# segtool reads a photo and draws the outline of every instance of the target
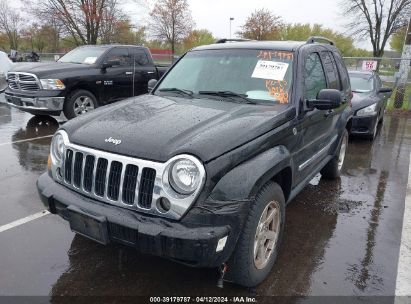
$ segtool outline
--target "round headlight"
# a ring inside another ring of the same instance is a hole
[[[57,133],[53,138],[51,146],[51,152],[52,156],[57,163],[61,163],[64,151],[64,141],[63,136],[59,133]]]
[[[171,185],[175,191],[181,194],[188,195],[193,193],[198,187],[201,181],[200,171],[196,164],[192,161],[188,159],[181,159],[174,162],[171,167],[170,172],[169,180]]]

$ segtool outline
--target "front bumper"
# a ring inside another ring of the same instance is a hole
[[[361,117],[357,116],[353,116],[352,120],[352,124],[350,133],[356,135],[372,135],[374,131],[375,127],[375,126],[378,122],[378,115],[373,115],[371,116],[365,116]]]
[[[191,216],[191,221],[174,221],[163,218],[142,214],[134,211],[110,205],[88,198],[57,183],[46,173],[41,175],[37,182],[38,191],[41,199],[51,213],[56,214],[69,221],[69,210],[76,209],[92,217],[105,218],[107,222],[108,238],[110,242],[118,242],[136,248],[143,253],[164,257],[192,266],[201,267],[216,267],[227,261],[232,254],[238,238],[244,212],[244,208],[239,208],[233,212],[228,212],[229,208],[225,209],[221,215],[212,214],[205,216],[203,221],[199,221],[198,214]],[[218,240],[228,236],[226,244],[222,250],[217,251]]]
[[[63,108],[65,97],[59,96],[61,92],[51,92],[47,91],[41,92],[34,92],[29,95],[26,93],[18,93],[8,89],[5,92],[5,98],[7,103],[12,106],[21,110],[35,114],[44,114],[59,115]]]

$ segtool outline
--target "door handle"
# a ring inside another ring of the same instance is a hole
[[[125,72],[126,75],[132,75],[134,73],[132,72]]]
[[[333,115],[334,114],[334,110],[328,110],[324,115],[327,119],[328,117]]]

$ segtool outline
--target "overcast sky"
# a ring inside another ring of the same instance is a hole
[[[193,17],[196,23],[196,28],[200,29],[204,28],[210,30],[216,37],[221,38],[229,37],[229,18],[232,17],[236,19],[232,22],[232,32],[234,37],[239,28],[250,14],[257,9],[263,8],[267,8],[275,14],[281,16],[285,23],[319,23],[342,33],[346,32],[344,26],[346,22],[341,14],[341,10],[340,6],[341,0],[238,0],[188,0]],[[137,6],[129,4],[126,7],[129,13],[136,22],[140,25],[144,25],[144,20],[150,8],[146,9],[145,14],[140,14],[132,10]],[[366,41],[356,41],[356,45],[359,47],[370,49],[371,45]],[[146,0],[149,5],[155,2],[151,0]],[[141,11],[141,6],[137,11]]]

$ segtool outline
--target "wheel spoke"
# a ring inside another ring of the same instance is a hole
[[[275,207],[269,214],[265,222],[268,225],[272,222],[274,218],[277,214],[277,210]]]
[[[267,231],[266,234],[267,239],[274,241],[275,241],[277,236],[277,232],[275,231]]]

